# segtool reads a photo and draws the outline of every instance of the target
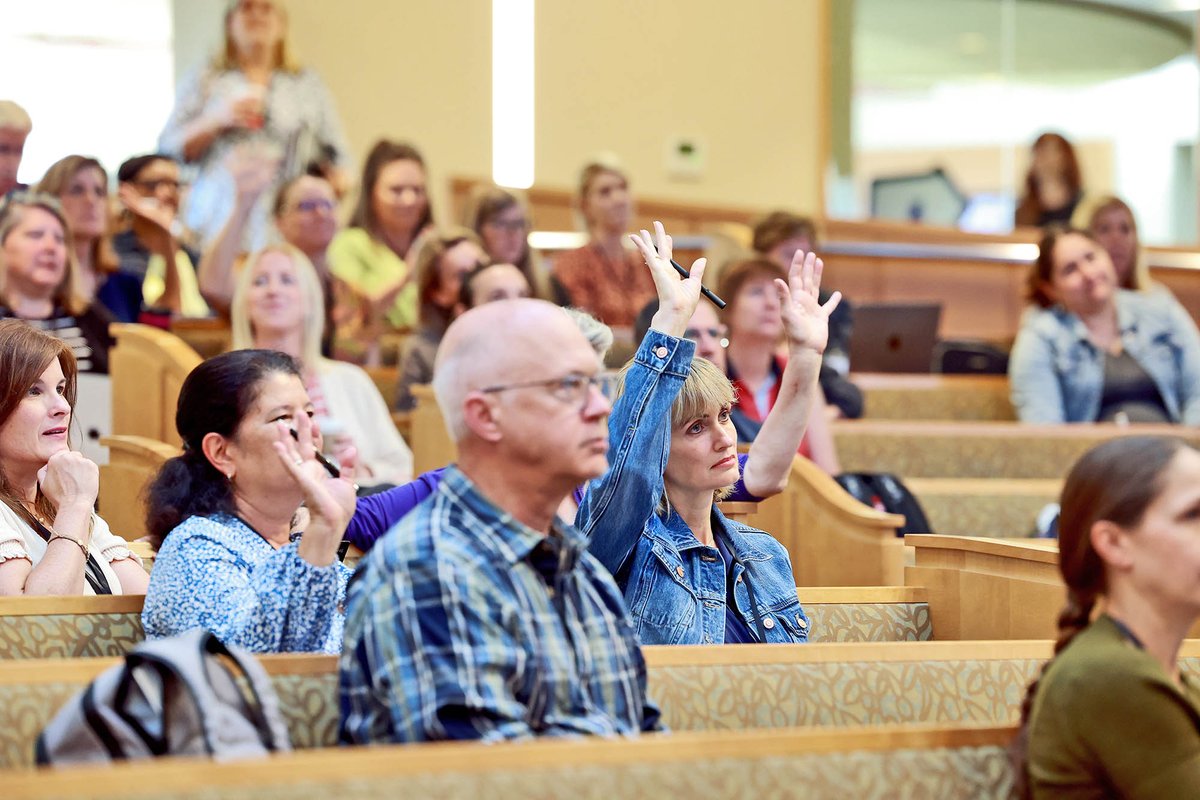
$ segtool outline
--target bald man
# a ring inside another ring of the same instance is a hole
[[[576,486],[606,471],[610,404],[605,392],[611,376],[600,373],[594,350],[561,308],[539,300],[517,299],[489,303],[466,312],[448,328],[436,358],[433,385],[445,422],[458,447],[459,461],[446,469],[438,490],[379,541],[364,560],[348,594],[345,646],[340,666],[341,741],[356,744],[454,739],[498,740],[560,735],[628,735],[659,728],[659,712],[646,700],[644,663],[622,595],[607,570],[588,553],[585,537],[555,516],[560,503]]]

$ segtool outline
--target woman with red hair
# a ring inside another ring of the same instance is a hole
[[[1033,144],[1031,164],[1025,180],[1025,192],[1015,212],[1015,224],[1019,226],[1043,226],[1069,223],[1083,195],[1081,176],[1077,158],[1073,146],[1059,133],[1047,132],[1039,136]]]

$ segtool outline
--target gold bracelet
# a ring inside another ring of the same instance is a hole
[[[52,542],[58,539],[69,541],[79,547],[86,561],[89,554],[88,546],[78,539],[57,533],[53,533],[47,541],[47,545]]]

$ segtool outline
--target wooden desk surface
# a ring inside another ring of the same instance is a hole
[[[1050,539],[997,539],[929,534],[911,534],[904,537],[905,545],[914,547],[918,566],[922,561],[922,556],[932,551],[950,551],[962,554],[968,558],[973,555],[994,556],[1020,561],[1054,565],[1057,569],[1058,557],[1058,541]]]
[[[205,759],[168,758],[109,766],[0,773],[6,799],[84,796],[95,798],[129,798],[172,792],[236,788],[243,792],[252,787],[316,781],[343,781],[349,776],[363,779],[444,772],[473,773],[500,770],[552,768],[567,765],[663,764],[713,758],[754,759],[837,752],[1004,746],[1016,732],[1012,726],[951,727],[934,725],[821,729],[744,730],[725,732],[681,732],[628,739],[550,739],[506,744],[443,743],[307,750],[247,761],[217,764]]]

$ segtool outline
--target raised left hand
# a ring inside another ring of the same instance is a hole
[[[134,215],[151,223],[164,235],[170,236],[172,227],[175,220],[175,212],[159,203],[155,198],[142,196],[131,185],[123,184],[118,187],[118,197],[124,208]]]
[[[788,282],[776,278],[774,283],[781,304],[782,316],[790,350],[794,352],[807,349],[822,355],[828,343],[828,319],[842,299],[841,292],[834,292],[824,305],[819,304],[818,299],[823,266],[823,261],[814,254],[796,251],[789,270]]]
[[[315,458],[316,448],[311,420],[304,414],[299,414],[294,418],[298,437],[293,440],[289,426],[283,421],[278,423],[278,438],[274,446],[286,470],[301,489],[311,520],[310,527],[320,527],[339,541],[356,507],[355,489],[351,481],[344,478],[333,478]]]

